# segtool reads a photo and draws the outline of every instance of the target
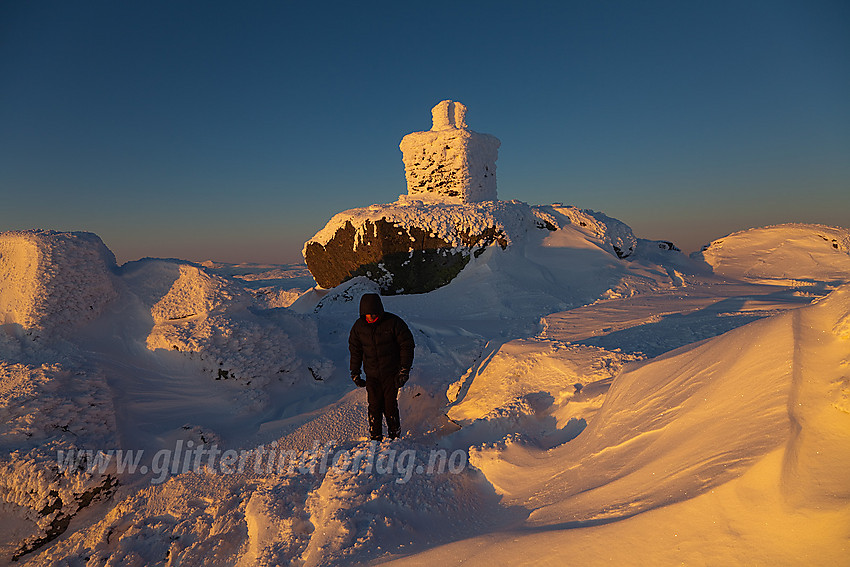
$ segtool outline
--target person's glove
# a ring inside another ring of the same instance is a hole
[[[396,379],[396,386],[401,389],[409,379],[410,369],[403,368],[399,370]]]
[[[352,372],[351,377],[354,383],[359,387],[364,387],[366,386],[366,382],[365,380],[361,378],[359,373],[353,373]]]

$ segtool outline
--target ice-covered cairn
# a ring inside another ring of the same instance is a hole
[[[430,131],[416,132],[406,135],[400,143],[406,175],[408,193],[411,197],[425,201],[438,201],[454,203],[470,203],[497,200],[496,175],[496,163],[500,142],[496,137],[471,131],[465,122],[466,108],[462,103],[444,99],[432,109],[433,124]]]
[[[504,250],[515,241],[536,228],[557,229],[557,219],[541,218],[530,205],[517,201],[499,201],[496,190],[495,163],[500,142],[493,136],[473,132],[466,127],[466,106],[446,99],[432,108],[433,126],[430,131],[407,134],[400,143],[409,193],[400,195],[398,202],[351,209],[338,213],[304,245],[303,254],[310,272],[321,287],[331,288],[355,277],[364,276],[378,283],[383,294],[424,293],[438,288],[452,281],[469,262],[493,245]]]
[[[465,122],[466,107],[458,102],[443,100],[432,109],[433,125],[430,131],[410,133],[400,143],[409,193],[400,195],[398,202],[348,210],[335,215],[304,247],[303,254],[310,272],[321,287],[330,288],[357,276],[366,276],[379,284],[384,294],[428,292],[450,282],[474,256],[480,255],[488,247],[495,244],[504,249],[509,245],[510,236],[503,220],[527,216],[530,212],[516,210],[519,205],[498,201],[496,188],[495,165],[500,142],[496,137],[470,131]]]

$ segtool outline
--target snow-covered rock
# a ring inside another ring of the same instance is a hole
[[[637,247],[637,240],[631,228],[623,222],[596,211],[557,204],[546,206],[534,206],[534,214],[543,225],[551,230],[564,228],[569,225],[593,238],[597,239],[604,247],[608,247],[620,258],[630,257]],[[672,243],[668,243],[671,249],[675,249]]]
[[[63,336],[83,324],[96,318],[103,310],[104,306],[117,296],[112,273],[116,265],[114,256],[97,235],[84,232],[65,232],[31,230],[0,232],[0,324],[17,324],[30,334]]]
[[[209,272],[202,266],[182,261],[147,259],[125,265],[121,271],[122,278],[150,313],[154,324],[144,342],[150,351],[178,352],[198,363],[201,369],[219,379],[239,379],[261,387],[275,377],[298,372],[308,374],[296,352],[303,354],[317,352],[318,346],[315,324],[289,311],[280,309],[253,311],[253,297],[231,280]],[[327,363],[307,363],[314,367],[328,367]]]
[[[434,290],[452,281],[469,262],[494,244],[503,250],[524,241],[529,233],[565,230],[581,235],[618,258],[630,257],[637,245],[637,238],[626,224],[600,213],[564,205],[531,206],[519,201],[491,201],[479,203],[455,204],[425,202],[404,197],[396,203],[353,209],[338,214],[304,246],[303,254],[316,282],[324,288],[332,288],[353,277],[365,276],[377,282],[385,294],[422,293]]]
[[[48,543],[62,534],[78,512],[111,493],[118,481],[112,470],[101,470],[93,465],[91,453],[74,458],[75,452],[96,445],[100,447],[114,447],[116,423],[110,392],[103,374],[78,370],[55,363],[34,364],[12,363],[0,360],[0,562],[11,557],[20,558]]]
[[[481,253],[486,247],[495,244],[504,249],[527,228],[534,225],[530,208],[523,203],[496,201],[466,204],[427,203],[415,200],[405,200],[386,205],[377,205],[345,211],[338,214],[304,246],[304,258],[317,283],[324,288],[332,288],[353,277],[364,275],[379,283],[384,293],[423,293],[447,284],[463,269],[472,255]]]
[[[694,259],[705,261],[718,275],[757,282],[785,284],[792,280],[800,282],[831,282],[838,284],[850,282],[850,229],[820,225],[795,223],[744,230],[714,241],[692,255]]]
[[[493,201],[497,199],[496,176],[496,163],[500,142],[496,137],[469,130],[465,121],[466,107],[460,102],[445,100],[436,105],[432,110],[433,125],[430,131],[416,132],[406,135],[400,143],[407,181],[408,195],[417,199],[454,203]]]

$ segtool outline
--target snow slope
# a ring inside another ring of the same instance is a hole
[[[27,276],[33,285],[21,285],[30,252],[0,255],[4,312],[16,318],[0,327],[0,483],[0,564],[18,555],[18,564],[351,565],[397,561],[403,564],[563,564],[565,556],[580,564],[764,564],[841,564],[848,552],[848,423],[850,396],[850,288],[839,287],[843,270],[813,272],[793,254],[775,257],[770,279],[740,280],[722,273],[722,266],[754,264],[768,243],[780,240],[809,251],[810,241],[772,230],[750,231],[751,247],[724,247],[726,258],[712,270],[661,243],[637,239],[627,226],[602,214],[559,205],[526,208],[533,212],[508,249],[489,248],[448,285],[428,294],[384,297],[385,307],[408,320],[418,345],[410,383],[400,393],[404,437],[386,449],[370,470],[330,466],[370,451],[365,440],[365,391],[353,388],[347,373],[347,334],[361,294],[375,290],[375,283],[360,277],[331,290],[309,289],[287,308],[272,308],[255,290],[276,293],[304,287],[303,270],[149,259],[114,268],[98,239],[71,233],[38,233],[36,240],[57,259],[51,277]],[[57,450],[145,450],[138,470],[58,469]],[[37,341],[25,332],[18,305],[29,305],[31,321],[75,321],[74,332],[56,340],[46,332]],[[110,298],[85,318],[76,300],[107,283]],[[220,459],[195,469],[186,451],[216,447]],[[230,451],[245,463],[241,470],[228,470],[220,453]],[[57,266],[89,266],[81,280]],[[439,454],[457,467],[431,467]],[[163,470],[154,456],[175,457]],[[33,288],[45,301],[28,303]],[[65,296],[69,311],[50,301]],[[12,242],[18,234],[2,233],[0,242]]]
[[[850,230],[822,225],[786,224],[737,232],[715,241],[693,256],[710,264],[716,274],[753,281],[782,281],[791,278],[802,281],[817,282],[847,283],[850,270]]]
[[[488,564],[495,555],[505,561],[557,564],[563,552],[575,563],[630,562],[637,558],[645,564],[783,564],[844,565],[850,543],[850,329],[850,286],[844,286],[816,304],[747,325],[695,347],[687,347],[628,369],[615,379],[601,409],[582,434],[568,444],[545,451],[510,441],[472,451],[472,461],[504,497],[503,504],[517,504],[532,511],[524,527],[439,549],[396,564],[423,564],[464,557],[464,565]]]

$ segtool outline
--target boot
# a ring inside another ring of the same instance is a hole
[[[376,441],[382,441],[383,437],[383,420],[380,414],[376,416],[373,414],[369,414],[369,420],[370,436],[371,440]]]
[[[397,411],[395,413],[387,415],[387,421],[388,437],[391,439],[395,439],[399,436],[400,432],[400,420]]]

